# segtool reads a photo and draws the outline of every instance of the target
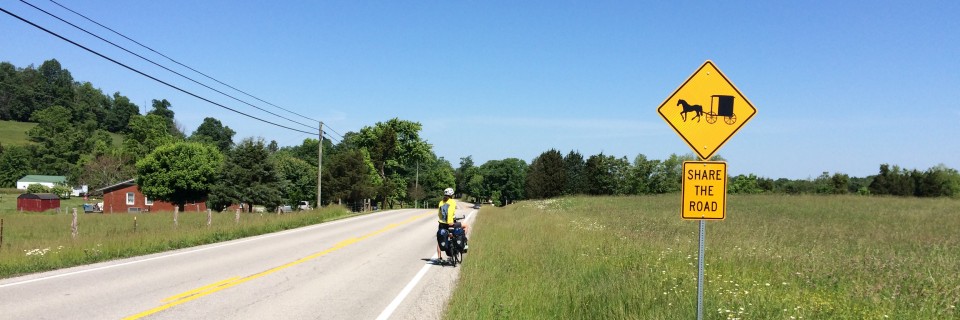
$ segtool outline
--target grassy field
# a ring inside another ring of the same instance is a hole
[[[172,212],[129,214],[83,214],[81,209],[78,215],[78,237],[74,240],[71,234],[72,214],[67,214],[67,203],[63,215],[52,211],[44,213],[19,213],[8,208],[8,198],[16,198],[4,193],[0,215],[3,221],[2,240],[0,247],[0,278],[73,266],[182,248],[235,239],[316,224],[354,215],[341,207],[280,215],[241,213],[239,222],[235,221],[235,213],[214,213],[209,228],[206,213],[188,212],[179,214],[178,225],[174,225]],[[67,201],[81,206],[83,199],[72,199]]]
[[[704,319],[958,319],[960,295],[960,200],[840,196],[730,195],[728,199],[727,220],[707,222],[704,303]],[[542,201],[529,201],[502,208],[483,208],[475,223],[470,252],[463,263],[460,282],[445,316],[454,319],[690,319],[696,316],[698,222],[679,219],[679,195],[634,197],[576,197]]]
[[[26,134],[28,130],[36,126],[36,123],[9,121],[0,121],[0,144],[5,146],[16,145],[26,145],[30,143]]]
[[[0,121],[0,145],[8,146],[13,145],[27,145],[31,143],[28,138],[27,131],[36,126],[36,123],[11,121],[10,121]],[[110,133],[114,146],[122,146],[123,136],[119,134]]]

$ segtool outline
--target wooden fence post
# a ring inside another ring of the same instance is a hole
[[[75,241],[78,235],[78,231],[77,210],[75,207],[73,210],[73,217],[71,227],[72,233],[72,237]]]
[[[211,224],[212,220],[212,213],[211,209],[207,209],[207,226],[208,228]]]
[[[137,216],[134,216],[134,222],[133,229],[135,233],[137,230],[138,225]]]
[[[240,215],[240,209],[236,209],[235,214],[235,224],[237,224],[239,223]]]
[[[174,222],[175,228],[178,227],[178,222],[179,206],[175,206],[173,222]]]

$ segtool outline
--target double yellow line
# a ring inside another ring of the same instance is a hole
[[[418,220],[433,213],[428,213],[412,217],[399,223],[392,224],[368,234],[358,237],[348,239],[339,242],[332,247],[325,250],[267,270],[244,277],[233,277],[213,283],[175,295],[166,298],[161,301],[165,304],[149,310],[126,317],[123,319],[139,319],[173,307],[252,280],[265,276],[290,267],[295,266],[320,257],[369,238],[380,234],[400,226]]]

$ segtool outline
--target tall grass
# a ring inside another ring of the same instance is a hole
[[[348,210],[337,207],[318,210],[284,214],[241,213],[240,222],[235,222],[235,213],[214,213],[209,228],[206,213],[191,212],[179,213],[178,226],[173,225],[173,212],[129,214],[78,214],[78,238],[73,240],[71,233],[72,214],[38,213],[0,213],[0,217],[4,220],[2,246],[0,250],[0,278],[152,253],[235,239],[316,224],[352,215]]]
[[[727,220],[707,222],[704,310],[705,319],[801,319],[941,319],[959,317],[960,293],[960,200],[839,196],[731,195],[728,199]],[[503,208],[484,208],[475,223],[470,252],[465,258],[460,281],[446,313],[450,319],[691,319],[696,313],[698,222],[679,219],[679,195],[631,197],[577,197],[525,202]]]

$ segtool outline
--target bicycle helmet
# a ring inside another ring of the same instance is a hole
[[[446,196],[450,196],[452,197],[454,193],[454,190],[451,188],[446,188],[445,190],[444,188],[443,194]]]

